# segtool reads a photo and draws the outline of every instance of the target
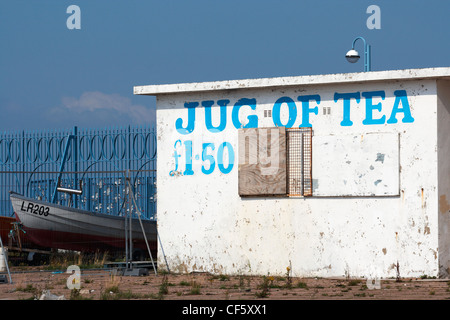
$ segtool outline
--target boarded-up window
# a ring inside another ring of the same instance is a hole
[[[286,136],[284,127],[277,127],[275,128],[254,128],[240,129],[238,133],[239,153],[239,195],[243,196],[278,195],[286,195]]]
[[[277,127],[273,128],[256,128],[240,129],[238,134],[239,152],[239,196],[305,196],[312,195],[311,160],[311,142],[312,132],[311,128],[286,129],[283,127]]]

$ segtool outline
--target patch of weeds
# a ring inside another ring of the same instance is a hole
[[[355,293],[354,296],[359,297],[365,297],[366,295],[366,293],[364,292],[362,293],[358,293],[360,294]]]
[[[300,281],[296,284],[296,288],[309,289],[306,283],[301,281]]]
[[[133,293],[129,290],[125,291],[119,291],[117,295],[116,294],[118,300],[124,299],[128,299],[126,300],[133,299],[140,299],[142,296],[138,294]]]
[[[91,300],[94,298],[90,297],[85,297],[80,294],[80,289],[72,289],[70,293],[70,295],[69,299],[72,300]]]
[[[163,298],[163,295],[168,294],[168,281],[167,276],[165,273],[163,276],[161,285],[159,287],[158,297],[161,299]]]
[[[245,279],[247,283],[248,284],[246,284],[249,289],[251,285],[251,279],[252,278],[248,277],[241,276],[240,279],[240,285],[242,280],[242,285],[244,285],[243,283]]]
[[[361,281],[356,279],[352,279],[354,280],[350,280],[348,283],[349,286],[355,286],[359,285]]]
[[[39,290],[37,288],[33,287],[33,285],[31,284],[29,284],[24,288],[20,286],[16,288],[16,291],[20,291],[35,294],[33,295],[37,295]]]
[[[263,276],[263,281],[259,286],[258,284],[258,289],[262,290],[260,291],[255,293],[255,296],[259,298],[264,298],[268,296],[269,294],[269,288],[270,284],[271,280],[273,282],[273,278],[272,276],[272,280],[269,279],[269,277]]]
[[[285,287],[289,289],[293,288],[292,287],[292,279],[290,271],[291,271],[290,267],[287,267],[286,270],[287,270],[286,275],[286,282]]]
[[[268,290],[266,289],[263,290],[259,292],[256,292],[255,295],[257,298],[266,298],[269,294]]]
[[[119,293],[119,289],[117,285],[113,285],[104,289],[105,290],[101,292],[100,297],[101,300],[117,300],[117,293]]]
[[[104,290],[107,291],[112,294],[115,294],[119,292],[119,288],[118,285],[114,285],[110,287],[108,287]]]
[[[116,300],[116,293],[120,292],[119,291],[118,286],[113,286],[105,288],[105,290],[101,292],[100,297],[101,300]]]
[[[108,257],[108,252],[103,252],[97,251],[96,253],[92,254],[79,253],[74,251],[66,251],[64,252],[55,252],[50,255],[49,260],[49,264],[44,268],[47,270],[56,270],[67,269],[68,266],[72,265],[76,265],[83,269],[101,268],[104,264]]]
[[[239,287],[242,288],[245,286],[244,283],[244,277],[241,275],[239,275]]]
[[[191,295],[200,295],[201,293],[200,291],[201,285],[194,281],[192,281],[191,285],[191,289],[189,293]]]
[[[115,285],[104,289],[106,290],[104,290],[100,295],[100,300],[112,300],[133,299],[138,299],[143,298],[143,296],[139,294],[135,294],[130,291],[132,290],[125,291],[121,291],[117,285]],[[150,297],[147,295],[145,295],[145,297]],[[75,292],[75,296],[77,295]]]
[[[220,280],[218,281],[229,281],[230,279],[228,275],[219,275],[218,279]]]

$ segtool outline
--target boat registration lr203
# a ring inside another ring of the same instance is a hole
[[[47,206],[37,204],[31,203],[33,202],[28,202],[28,204],[25,208],[25,201],[22,201],[21,210],[21,211],[28,212],[39,215],[48,216],[50,208]]]

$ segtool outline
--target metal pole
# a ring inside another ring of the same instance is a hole
[[[371,46],[366,44],[366,40],[362,37],[359,37],[355,38],[352,44],[352,48],[353,50],[355,46],[355,42],[359,39],[360,39],[363,41],[364,47],[364,71],[366,72],[371,71]]]
[[[78,155],[78,130],[77,126],[74,126],[73,131],[73,158],[74,174],[73,181],[74,189],[76,185],[77,187],[77,182],[78,176],[77,172],[78,170],[78,160],[79,162]],[[73,199],[74,208],[78,208],[78,200],[76,195],[74,194],[69,196],[74,198]]]
[[[7,271],[9,277],[10,283],[11,284],[13,283],[12,280],[9,268],[8,263],[7,255],[4,249],[1,237],[0,235],[0,243],[1,247],[4,257],[4,259]]]
[[[127,191],[128,197],[128,205],[129,225],[129,245],[130,265],[130,269],[132,269],[133,253],[132,234],[132,203],[130,200],[130,194],[131,188],[128,182],[128,193]],[[127,183],[130,175],[128,168],[127,170],[126,177],[126,178]]]
[[[367,70],[365,71],[371,71],[371,46],[369,45],[367,45],[367,50],[366,48],[367,54]]]
[[[124,223],[125,241],[125,246],[126,264],[126,268],[128,268],[129,257],[128,252],[129,251],[128,244],[128,237],[127,214],[127,210],[125,210],[124,219]],[[126,192],[125,196],[128,197],[128,192]],[[126,187],[127,188],[128,188],[127,184]],[[128,203],[127,206],[128,208]],[[127,200],[128,202],[128,199]]]
[[[157,234],[159,242],[163,256],[166,264],[167,270],[170,274],[170,269],[165,255],[161,240],[159,234],[158,230],[157,233]]]
[[[140,212],[137,206],[136,201],[134,196],[134,192],[131,189],[130,182],[128,179],[127,181],[130,188],[133,201],[137,211],[140,224],[143,234],[146,245],[151,259],[153,268],[156,276],[157,274],[156,267],[155,267],[153,258],[149,246],[145,232],[142,222]]]
[[[69,146],[72,138],[73,138],[73,135],[68,135],[68,140],[67,140],[65,148],[63,157],[58,174],[57,179],[52,198],[52,203],[56,203],[57,188],[61,178],[62,174],[63,170],[64,172],[64,167],[66,162],[68,151]]]

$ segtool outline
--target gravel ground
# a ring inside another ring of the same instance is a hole
[[[450,281],[446,279],[402,279],[398,281],[394,279],[381,280],[377,283],[368,283],[363,279],[345,279],[299,278],[260,276],[236,276],[214,275],[203,273],[179,274],[161,274],[155,275],[153,271],[144,276],[120,276],[107,269],[81,270],[79,285],[80,290],[72,290],[67,287],[67,281],[71,274],[63,272],[41,271],[37,269],[26,269],[11,269],[13,284],[5,283],[0,284],[0,300],[31,300],[43,298],[59,298],[67,300],[83,299],[90,300],[207,300],[445,300],[450,299]]]

